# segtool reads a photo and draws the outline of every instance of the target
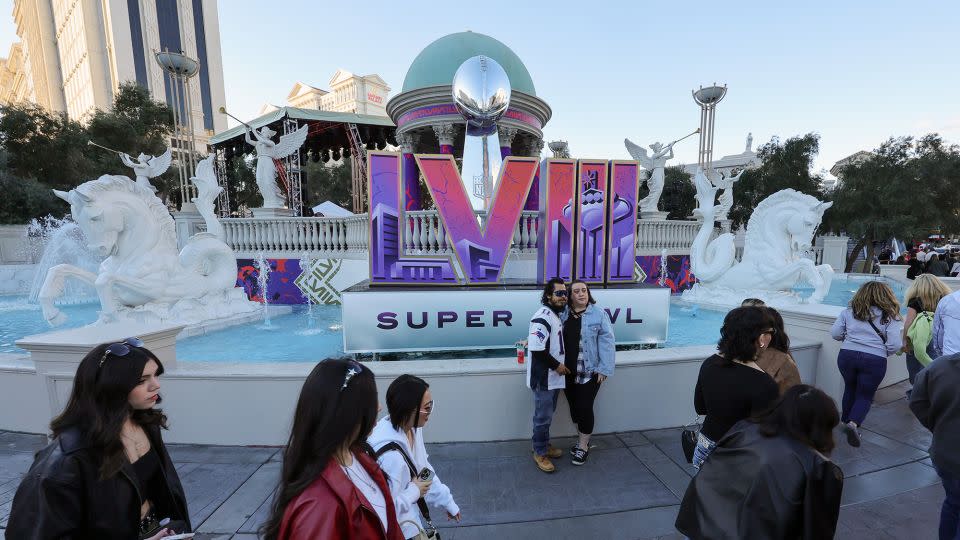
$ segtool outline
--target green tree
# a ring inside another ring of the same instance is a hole
[[[812,163],[819,150],[819,135],[812,133],[790,138],[783,144],[776,136],[758,149],[757,156],[761,163],[759,167],[745,171],[734,187],[734,202],[729,215],[734,229],[746,224],[754,209],[765,198],[783,189],[790,188],[813,196],[822,197],[821,188],[822,174],[811,174]]]
[[[350,159],[344,159],[340,164],[328,166],[321,162],[308,162],[304,168],[305,200],[304,206],[308,208],[328,200],[346,209],[352,209],[352,164]]]
[[[83,125],[67,118],[65,114],[51,112],[31,103],[18,103],[0,107],[0,144],[7,153],[6,166],[10,173],[25,180],[36,181],[48,186],[60,189],[69,189],[94,176],[93,150],[87,144],[87,137]]]
[[[252,156],[236,155],[227,161],[226,172],[228,193],[231,209],[235,211],[245,208],[254,208],[262,206],[263,199],[256,184],[255,161]]]
[[[685,220],[691,215],[696,206],[696,188],[693,183],[691,175],[678,166],[665,168],[665,182],[659,205],[661,210],[669,213],[667,220]]]
[[[945,145],[938,135],[928,135],[918,140],[908,137],[892,138],[882,144],[867,160],[842,168],[838,185],[830,195],[834,205],[825,215],[823,228],[844,232],[853,238],[856,244],[847,261],[846,271],[850,271],[861,249],[867,247],[867,261],[872,260],[876,245],[893,237],[907,238],[924,237],[934,230],[948,234],[960,232],[960,196],[955,187],[960,180],[960,147]]]
[[[24,180],[14,175],[6,166],[6,152],[0,150],[0,193],[5,194],[0,199],[0,224],[22,224],[34,217],[38,217],[50,214],[61,215],[66,212],[67,204],[55,196],[50,188],[38,182],[31,180]]]

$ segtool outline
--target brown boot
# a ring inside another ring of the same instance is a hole
[[[552,459],[558,459],[562,457],[563,453],[561,449],[557,448],[550,444],[547,451],[546,456]]]
[[[542,471],[547,473],[551,473],[556,470],[555,466],[550,460],[547,456],[541,456],[534,452],[533,453],[533,458],[538,468]]]

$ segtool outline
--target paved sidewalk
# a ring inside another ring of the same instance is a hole
[[[573,467],[567,457],[557,461],[559,471],[549,476],[536,469],[531,459],[529,441],[435,444],[427,446],[439,476],[452,490],[462,510],[463,522],[458,525],[439,519],[444,539],[625,539],[681,538],[673,527],[678,505],[693,470],[681,457],[678,428],[597,436],[587,466]],[[904,383],[880,390],[865,426],[862,448],[851,449],[840,435],[833,458],[846,472],[838,540],[877,540],[903,538],[918,540],[935,539],[943,492],[926,452],[931,436],[912,416],[903,397]],[[279,448],[170,445],[171,453],[183,482],[198,539],[254,539],[256,529],[264,520],[280,467]],[[16,485],[32,461],[32,454],[46,442],[43,436],[0,432],[0,534],[5,524]],[[571,438],[553,441],[565,450],[574,442]]]

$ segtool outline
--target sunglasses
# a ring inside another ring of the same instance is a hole
[[[131,337],[119,342],[110,344],[106,349],[98,365],[98,369],[102,366],[108,355],[113,355],[119,357],[126,356],[131,351],[131,347],[144,348],[144,343],[139,338]]]
[[[561,290],[557,291],[553,291],[552,295],[558,297],[566,297],[567,295],[567,291],[565,290]]]
[[[432,400],[426,404],[426,406],[420,409],[420,412],[424,414],[430,414],[434,411],[435,402]]]
[[[766,334],[773,336],[777,334],[777,330],[774,328],[770,328],[761,332],[761,335]]]

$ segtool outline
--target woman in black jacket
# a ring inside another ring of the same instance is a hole
[[[697,413],[705,416],[693,458],[694,467],[699,468],[723,435],[737,422],[766,410],[779,396],[778,384],[757,364],[758,355],[769,346],[777,330],[765,307],[746,306],[733,309],[725,316],[718,345],[718,353],[706,359],[701,366],[694,392],[694,406]]]
[[[164,371],[161,362],[135,337],[122,342],[100,345],[85,356],[78,367],[69,401],[63,413],[51,422],[52,443],[37,453],[33,464],[15,494],[5,536],[22,540],[86,538],[128,540],[137,538],[155,540],[191,529],[183,488],[163,442],[159,429],[166,428],[166,416],[155,406],[161,402],[159,377]]]
[[[740,421],[721,439],[710,457],[691,481],[683,498],[676,522],[677,529],[690,539],[762,539],[817,540],[833,538],[836,530],[843,484],[843,472],[827,456],[834,447],[833,430],[839,422],[839,413],[832,399],[820,390],[808,385],[798,385],[790,388],[770,411],[758,419]]]

